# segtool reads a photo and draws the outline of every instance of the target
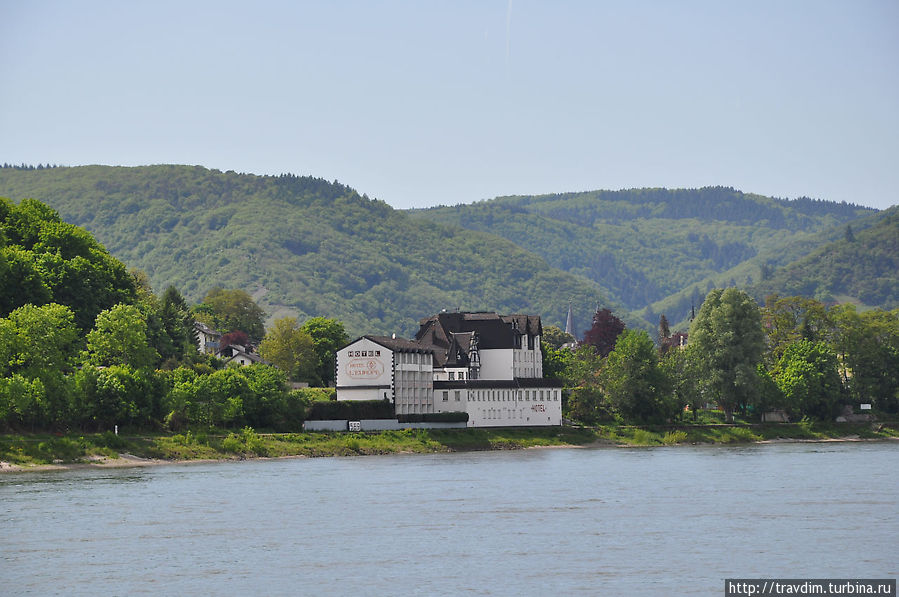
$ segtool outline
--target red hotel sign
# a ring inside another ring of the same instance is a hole
[[[381,377],[385,370],[383,362],[376,358],[369,357],[365,358],[354,358],[349,361],[346,367],[346,371],[349,377],[356,379],[377,379]]]

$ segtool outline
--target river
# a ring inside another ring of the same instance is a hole
[[[723,595],[724,578],[762,577],[896,578],[899,573],[899,485],[896,473],[899,442],[866,442],[652,448],[542,449],[515,451],[181,464],[129,469],[89,469],[0,474],[0,594],[11,595]]]

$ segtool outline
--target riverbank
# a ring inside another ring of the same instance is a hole
[[[409,430],[374,433],[258,433],[248,428],[238,432],[222,433],[188,432],[184,434],[116,435],[112,433],[73,435],[12,434],[0,435],[0,472],[86,468],[106,468],[152,466],[163,464],[261,458],[344,456],[402,453],[425,453],[536,448],[543,447],[648,446],[759,443],[791,441],[842,441],[899,440],[899,423],[863,424],[833,424],[802,422],[794,424],[742,425],[688,425],[664,427],[621,426],[475,429]]]

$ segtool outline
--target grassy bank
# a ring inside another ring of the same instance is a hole
[[[211,460],[263,457],[306,456],[310,457],[516,449],[555,446],[582,446],[592,444],[635,446],[656,446],[682,444],[727,444],[782,440],[875,439],[899,438],[899,424],[830,424],[803,422],[795,424],[745,425],[686,425],[662,428],[625,426],[477,429],[409,430],[372,433],[295,433],[273,434],[258,433],[250,429],[227,433],[190,432],[182,434],[132,435],[116,435],[112,433],[73,435],[10,434],[0,435],[0,461],[21,467],[89,462],[113,463],[122,457],[168,461]]]

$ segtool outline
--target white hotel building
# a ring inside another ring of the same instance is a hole
[[[539,316],[477,313],[442,313],[422,320],[414,340],[377,336],[362,336],[337,352],[337,400],[390,400],[397,414],[468,412],[468,427],[561,425],[561,385],[554,380],[543,379],[541,342],[542,328]]]

